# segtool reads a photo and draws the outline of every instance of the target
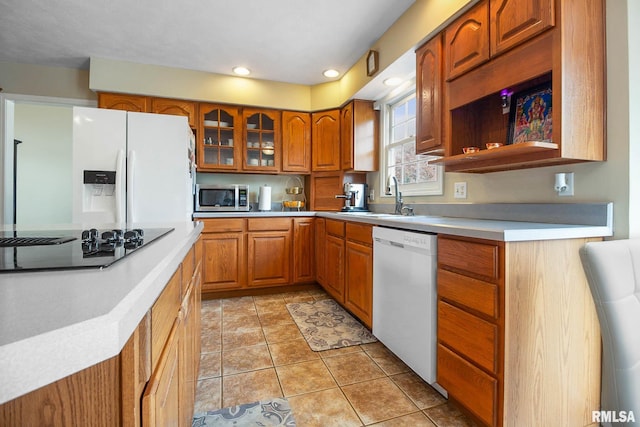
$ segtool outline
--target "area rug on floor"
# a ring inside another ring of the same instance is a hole
[[[273,427],[278,426],[295,427],[296,425],[289,403],[285,398],[276,398],[272,399],[225,408],[213,411],[195,413],[193,418],[192,427],[229,427],[248,426]]]
[[[321,351],[374,342],[378,341],[368,330],[341,307],[335,300],[326,299],[310,302],[289,303],[286,306],[302,334],[313,351]]]

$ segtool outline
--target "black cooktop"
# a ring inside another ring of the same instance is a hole
[[[84,230],[26,231],[0,231],[0,272],[28,272],[48,270],[60,270],[86,268],[104,268],[142,248],[174,230],[173,228],[138,228],[132,229],[99,230],[95,229]]]

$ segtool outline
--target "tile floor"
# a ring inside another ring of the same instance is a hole
[[[434,426],[445,427],[474,425],[379,342],[320,352],[311,351],[286,309],[286,303],[324,299],[328,297],[322,289],[270,295],[202,301],[202,351],[195,412],[213,410],[275,397],[286,397],[289,401],[298,427],[359,426]]]

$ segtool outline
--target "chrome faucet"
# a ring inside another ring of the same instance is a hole
[[[385,195],[392,195],[391,188],[391,181],[392,179],[395,187],[395,207],[394,214],[402,215],[403,203],[402,197],[402,193],[398,191],[398,183],[397,178],[393,175],[389,175],[387,179],[386,186],[386,190]]]

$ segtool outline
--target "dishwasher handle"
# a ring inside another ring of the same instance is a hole
[[[388,245],[400,248],[404,248],[406,246],[402,243],[398,242],[384,239],[378,238],[374,238],[374,241],[377,243],[381,244]]]

